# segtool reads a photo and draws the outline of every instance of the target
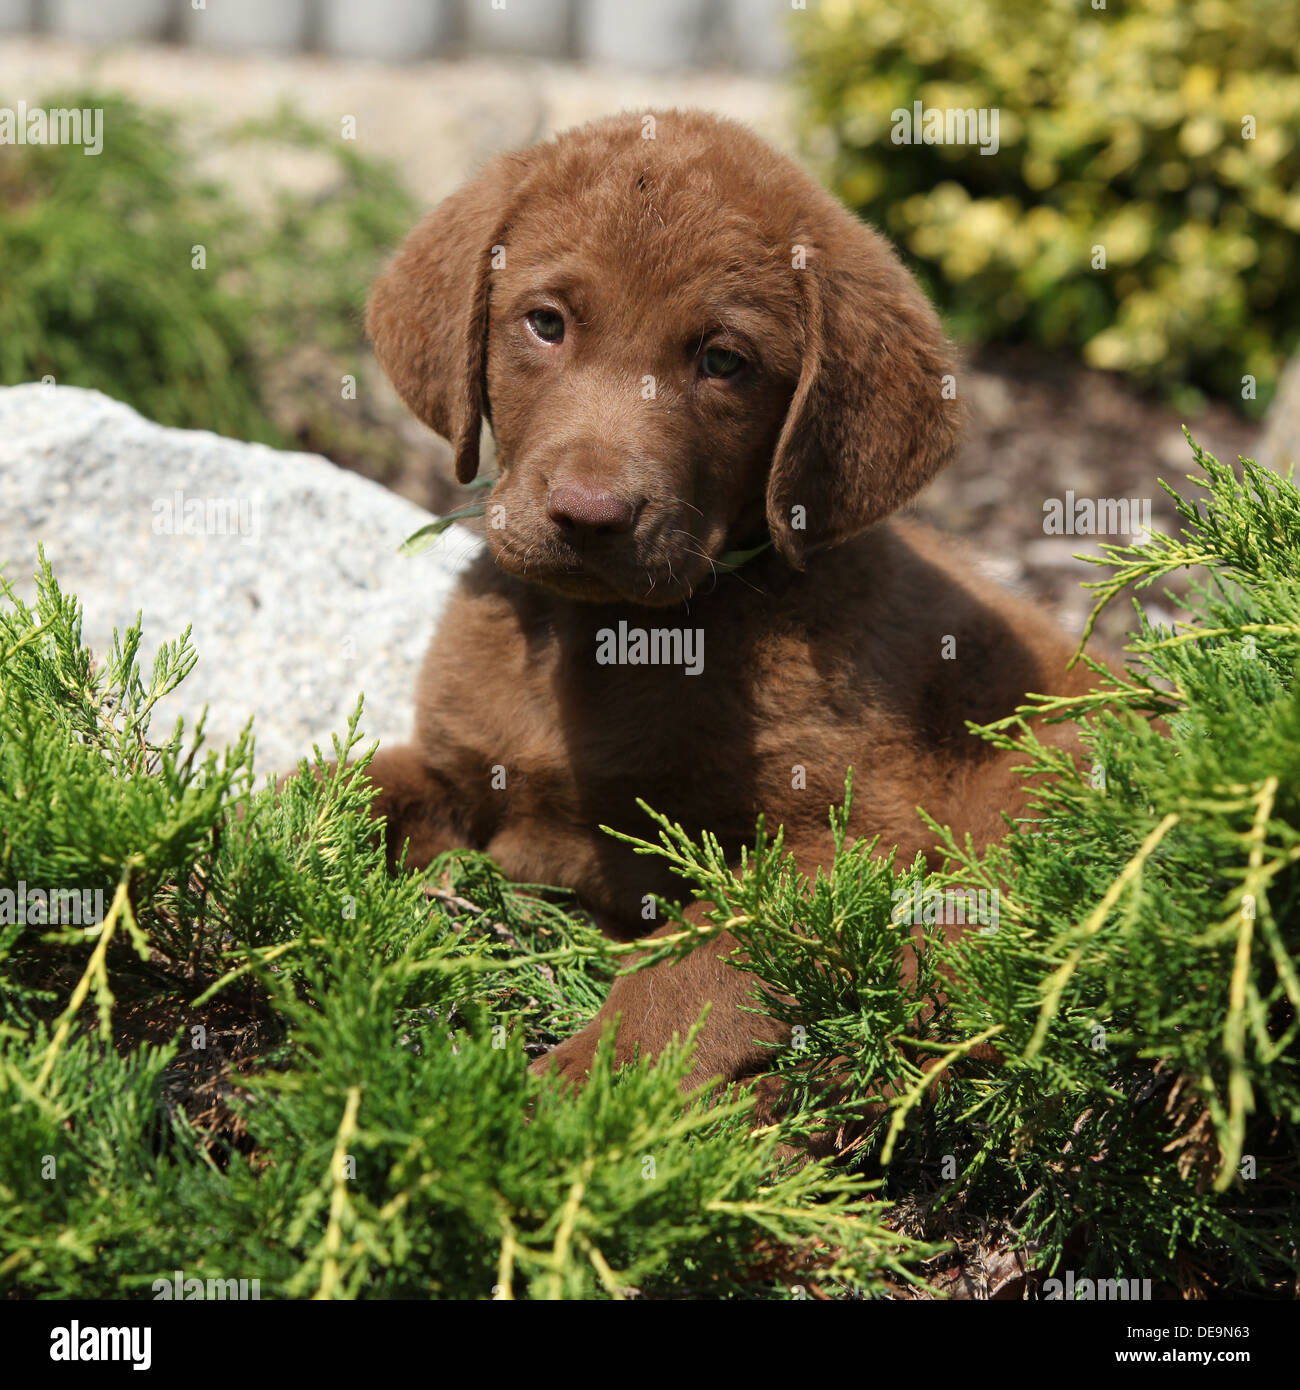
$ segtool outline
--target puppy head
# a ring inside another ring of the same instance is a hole
[[[665,605],[681,602],[714,573],[720,556],[768,529],[782,559],[800,569],[811,551],[846,540],[903,503],[944,463],[955,445],[959,412],[942,388],[953,361],[932,308],[883,239],[848,214],[804,173],[739,125],[698,112],[615,117],[499,160],[420,223],[373,289],[367,323],[381,364],[412,412],[452,442],[462,483],[477,472],[481,421],[490,418],[503,473],[490,499],[488,540],[503,569],[575,597]]]

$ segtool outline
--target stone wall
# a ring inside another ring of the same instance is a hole
[[[787,24],[807,7],[802,0],[272,0],[8,0],[0,0],[0,31],[29,31],[94,42],[163,40],[226,51],[255,52],[318,51],[341,57],[401,60],[469,54],[522,54],[652,70],[721,65],[766,72],[782,70],[789,58]]]

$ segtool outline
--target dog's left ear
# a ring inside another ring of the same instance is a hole
[[[777,551],[796,569],[810,552],[848,540],[910,499],[950,458],[957,444],[962,411],[955,397],[955,355],[927,298],[884,239],[837,206],[802,249],[803,268],[794,270],[803,288],[805,339],[802,371],[774,455],[766,501],[767,521]]]

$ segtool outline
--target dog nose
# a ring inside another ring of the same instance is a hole
[[[629,532],[635,523],[638,508],[630,501],[613,494],[594,490],[578,485],[563,485],[548,494],[546,509],[547,517],[563,531],[582,531],[600,534],[615,534]]]

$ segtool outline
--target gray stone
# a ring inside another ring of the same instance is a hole
[[[451,34],[453,14],[450,0],[428,0],[415,4],[408,0],[324,0],[320,21],[319,41],[325,50],[344,59],[366,58],[405,61],[427,56]]]
[[[9,32],[26,30],[31,26],[33,19],[33,9],[32,0],[0,0],[0,32]]]
[[[62,588],[83,602],[85,639],[99,657],[107,653],[114,626],[123,631],[143,611],[142,668],[147,679],[155,650],[190,626],[199,663],[180,687],[159,706],[154,731],[162,736],[182,714],[188,727],[208,703],[208,743],[220,748],[254,716],[258,776],[289,769],[317,743],[328,753],[331,732],[342,733],[360,691],[367,697],[362,727],[370,737],[402,741],[410,732],[417,669],[443,603],[480,542],[456,527],[432,549],[410,559],[396,553],[402,540],[429,520],[428,512],[318,456],[282,452],[201,432],[162,428],[96,391],[34,384],[0,389],[0,561],[11,584],[30,603],[38,543],[43,543]],[[185,529],[200,512],[203,520],[193,535]]]
[[[777,73],[789,68],[792,55],[791,27],[810,18],[809,9],[794,10],[790,0],[726,0],[726,21],[724,29],[724,49],[718,56],[740,68]]]
[[[467,0],[463,13],[467,48],[472,52],[506,52],[537,57],[559,57],[567,51],[569,41],[570,5],[567,0],[504,0],[504,5],[493,5],[492,0]]]
[[[594,63],[661,71],[698,62],[707,45],[707,18],[700,0],[656,0],[655,4],[641,0],[591,0],[579,17],[579,39],[580,55]]]
[[[300,47],[306,36],[307,0],[215,0],[207,0],[204,9],[188,9],[185,28],[186,38],[197,44],[230,51],[291,51]]]
[[[170,0],[115,0],[110,4],[102,0],[46,0],[45,11],[49,28],[60,35],[92,41],[105,41],[159,37],[166,27],[172,8]]]

